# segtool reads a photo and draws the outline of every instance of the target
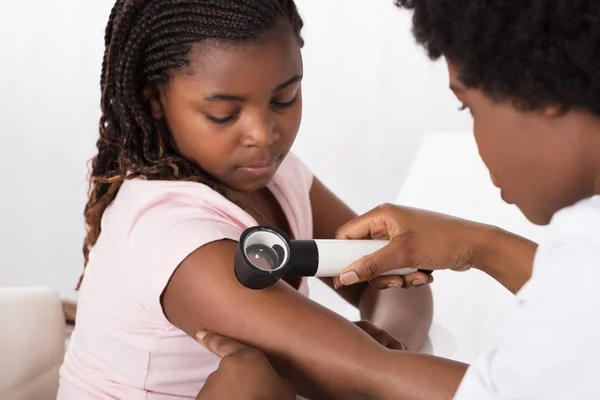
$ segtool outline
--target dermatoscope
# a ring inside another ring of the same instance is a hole
[[[235,274],[239,282],[248,288],[258,290],[266,288],[274,284],[285,276],[306,277],[338,277],[347,266],[365,256],[373,253],[388,244],[390,240],[292,240],[281,230],[273,227],[261,226],[256,226],[246,229],[241,235],[235,257],[234,264]],[[409,268],[402,268],[385,273],[384,275],[405,275],[419,271],[430,274],[432,271]]]

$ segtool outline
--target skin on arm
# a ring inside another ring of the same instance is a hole
[[[474,244],[474,266],[489,275],[514,294],[518,292],[531,277],[537,244],[527,239],[495,227],[482,226],[473,229],[472,235]]]
[[[361,318],[368,320],[386,331],[405,344],[409,350],[420,350],[426,341],[432,321],[433,309],[433,303],[431,290],[429,286],[407,290],[396,288],[381,290],[367,283],[361,283],[356,285],[340,287],[337,291],[340,296],[360,310]],[[319,239],[335,239],[338,228],[357,217],[353,211],[315,176],[310,194],[313,213],[314,238]],[[333,278],[321,278],[329,287],[334,287]]]
[[[239,284],[233,272],[232,263],[237,243],[230,241],[217,241],[199,248],[186,259],[175,271],[163,294],[163,308],[169,321],[192,337],[200,330],[220,333],[263,351],[270,359],[282,375],[291,381],[302,394],[310,398],[358,399],[375,390],[369,386],[376,381],[377,370],[392,351],[380,345],[367,334],[350,322],[305,297],[283,282],[261,291],[250,290]]]
[[[231,266],[236,247],[236,242],[224,240],[205,245],[193,252],[175,271],[163,294],[163,309],[169,321],[192,337],[199,331],[212,331],[230,337],[264,352],[282,376],[288,379],[301,394],[312,399],[429,399],[450,399],[466,369],[464,364],[413,353],[389,350],[379,344],[366,333],[350,322],[307,298],[282,281],[264,290],[256,291],[248,289],[238,283]]]
[[[68,300],[62,300],[61,303],[62,303],[64,318],[65,316],[65,321],[67,325],[75,325],[76,316],[77,312],[77,302]]]

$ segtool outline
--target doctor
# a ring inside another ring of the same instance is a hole
[[[400,352],[393,370],[406,389],[396,399],[518,400],[600,400],[600,156],[600,2],[596,0],[396,0],[397,6],[414,10],[414,35],[432,59],[444,58],[448,66],[450,89],[474,118],[474,132],[480,154],[505,201],[516,204],[531,222],[547,226],[544,239],[538,245],[500,229],[416,209],[383,205],[339,229],[340,239],[391,238],[388,247],[351,265],[338,279],[337,285],[350,285],[368,280],[383,286],[391,280],[408,287],[401,277],[376,278],[384,272],[403,266],[463,271],[474,267],[485,272],[518,296],[519,309],[501,333],[499,341],[469,366],[419,354]],[[266,359],[255,356],[255,371],[276,378]],[[221,375],[227,375],[233,363],[225,363]],[[204,345],[214,346],[214,336],[209,336]]]

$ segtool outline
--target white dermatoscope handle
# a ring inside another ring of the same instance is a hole
[[[340,275],[342,271],[354,262],[362,258],[375,252],[388,244],[390,240],[314,240],[318,249],[319,259],[316,277],[335,277]],[[413,268],[401,268],[382,274],[387,276],[392,275],[398,275],[402,276],[419,271]]]

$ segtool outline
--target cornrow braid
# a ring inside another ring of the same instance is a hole
[[[100,81],[101,91],[101,114],[96,156],[91,160],[90,184],[87,204],[84,212],[87,231],[83,246],[84,270],[88,262],[90,249],[94,246],[101,232],[101,219],[105,210],[115,198],[124,181],[142,176],[149,180],[183,180],[201,182],[223,194],[223,188],[198,166],[180,156],[176,151],[165,123],[152,118],[149,108],[143,98],[143,88],[150,83],[159,84],[169,81],[169,71],[187,65],[191,45],[208,39],[241,43],[256,40],[283,19],[289,23],[300,44],[304,44],[300,35],[303,23],[293,0],[117,0],[111,11],[105,32],[105,50]],[[83,273],[77,285],[78,291],[83,278]]]

